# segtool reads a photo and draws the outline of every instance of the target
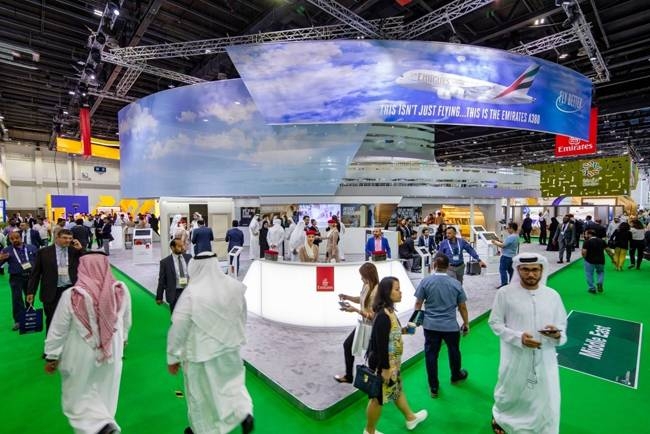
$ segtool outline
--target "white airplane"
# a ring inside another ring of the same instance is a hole
[[[539,71],[540,66],[532,65],[507,87],[496,83],[450,73],[445,73],[433,70],[415,69],[406,72],[396,79],[396,83],[402,86],[419,90],[437,93],[438,98],[447,100],[453,98],[496,104],[525,104],[534,102],[534,98],[527,94],[533,83],[534,78]]]

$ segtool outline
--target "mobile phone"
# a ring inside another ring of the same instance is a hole
[[[538,330],[539,333],[546,334],[551,334],[556,332],[560,332],[563,330],[559,329],[553,330],[548,329],[544,329],[542,330]]]
[[[342,308],[346,308],[350,306],[350,303],[346,301],[340,301],[338,302],[339,304]]]

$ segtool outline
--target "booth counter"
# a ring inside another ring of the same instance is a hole
[[[359,317],[358,314],[345,312],[340,310],[338,294],[343,293],[353,296],[358,296],[362,287],[362,282],[358,271],[363,262],[353,263],[305,263],[282,261],[253,260],[243,281],[247,288],[246,296],[248,311],[272,321],[298,326],[319,327],[328,327],[355,326]],[[399,279],[403,300],[395,306],[398,311],[403,312],[413,308],[415,289],[399,260],[375,262],[380,280],[387,276],[393,276]],[[317,291],[317,272],[326,274],[333,271],[333,289]],[[334,270],[321,270],[326,268]]]

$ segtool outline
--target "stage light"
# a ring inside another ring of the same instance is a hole
[[[100,32],[96,34],[95,39],[96,42],[102,45],[104,45],[106,41],[106,36],[104,33]]]
[[[95,15],[101,17],[103,16],[103,11],[96,9],[95,8],[93,12],[94,14]]]
[[[101,51],[99,48],[95,47],[93,47],[90,51],[90,56],[92,60],[96,63],[102,62],[101,61]]]
[[[559,55],[559,59],[564,59],[568,57],[568,54],[567,53],[563,53]]]
[[[67,92],[69,93],[68,94],[73,96],[77,93],[75,91],[71,90]]]

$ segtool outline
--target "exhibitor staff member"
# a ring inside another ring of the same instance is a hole
[[[465,271],[465,265],[463,255],[463,251],[467,252],[471,257],[480,263],[481,268],[486,268],[486,263],[480,259],[480,257],[467,241],[457,237],[457,233],[455,227],[449,227],[446,231],[446,239],[439,244],[438,252],[443,254],[449,258],[449,264],[448,273],[450,276],[455,278],[462,284]]]

